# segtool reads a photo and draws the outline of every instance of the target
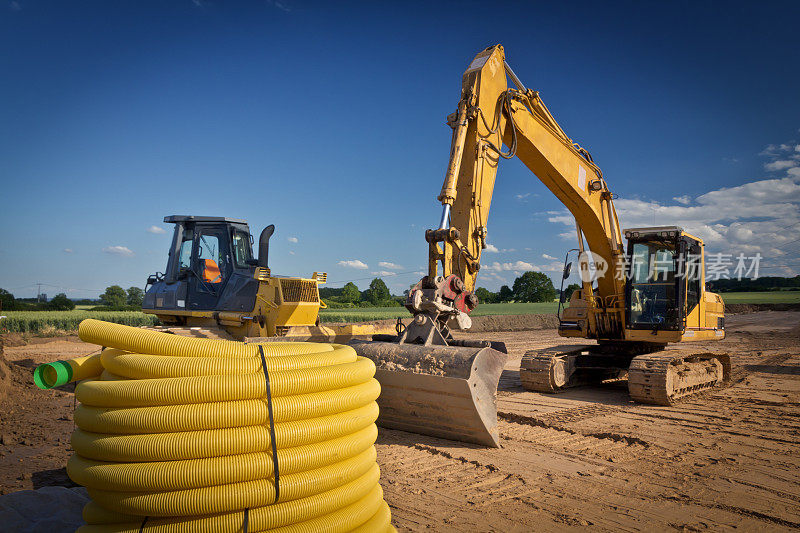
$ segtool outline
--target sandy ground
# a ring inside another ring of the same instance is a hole
[[[729,317],[729,338],[706,347],[732,354],[734,379],[732,385],[670,408],[636,405],[628,399],[625,381],[599,387],[575,389],[554,396],[524,391],[519,383],[519,360],[527,349],[564,344],[553,330],[470,335],[470,337],[506,341],[510,355],[497,395],[502,449],[483,449],[443,440],[383,429],[378,446],[384,488],[397,528],[408,530],[463,531],[560,531],[593,525],[595,530],[786,530],[800,526],[800,312],[763,312]]]
[[[560,531],[592,526],[597,530],[786,530],[800,527],[800,312],[761,312],[728,317],[728,339],[704,347],[731,353],[734,367],[732,385],[673,407],[646,407],[629,402],[624,381],[591,388],[576,389],[557,395],[541,395],[521,389],[518,373],[520,358],[527,349],[564,344],[553,330],[469,334],[473,338],[505,341],[511,353],[497,393],[502,449],[486,449],[451,441],[382,429],[377,444],[385,495],[392,508],[393,522],[400,530],[469,531]],[[70,451],[73,397],[71,390],[37,391],[29,383],[31,369],[36,363],[90,353],[95,348],[67,337],[40,344],[4,347],[11,371],[0,372],[4,379],[0,402],[0,492],[71,483],[62,470]]]

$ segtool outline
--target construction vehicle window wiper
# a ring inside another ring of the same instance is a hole
[[[212,258],[217,255],[214,249],[209,245],[204,236],[201,232],[200,237],[203,242],[206,246],[211,254]]]
[[[214,292],[213,287],[209,284],[211,283],[206,282],[200,274],[193,269],[194,268],[189,267],[188,270],[190,272],[203,284],[204,288],[208,290],[208,292]]]

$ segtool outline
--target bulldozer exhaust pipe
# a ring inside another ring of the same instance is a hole
[[[258,267],[268,268],[269,241],[275,230],[275,226],[271,224],[263,229],[259,238],[259,244]]]

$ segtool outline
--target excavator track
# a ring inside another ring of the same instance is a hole
[[[627,366],[629,392],[632,399],[639,403],[669,406],[680,400],[702,392],[730,380],[731,368],[729,355],[710,353],[694,353],[680,349],[661,350],[636,356],[629,359],[623,354],[614,354],[606,346],[604,351],[598,351],[598,346],[586,345],[565,345],[546,349],[529,351],[523,356],[520,367],[520,379],[524,388],[531,391],[546,393],[556,393],[572,387],[600,381],[624,374]],[[615,355],[621,357],[613,361]]]
[[[660,352],[634,357],[628,370],[628,385],[631,398],[640,403],[669,406],[677,401],[713,388],[717,385],[730,380],[731,369],[730,358],[727,354],[705,353],[693,353],[677,350],[665,350]]]
[[[570,360],[569,356],[579,354],[587,348],[584,344],[573,346],[559,346],[548,349],[528,351],[522,358],[520,366],[520,379],[524,388],[531,391],[549,393],[554,393],[576,385],[570,383]]]

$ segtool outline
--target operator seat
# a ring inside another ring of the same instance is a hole
[[[210,259],[203,259],[203,280],[209,283],[215,284],[222,282],[222,277],[221,272],[218,265],[214,260]]]

